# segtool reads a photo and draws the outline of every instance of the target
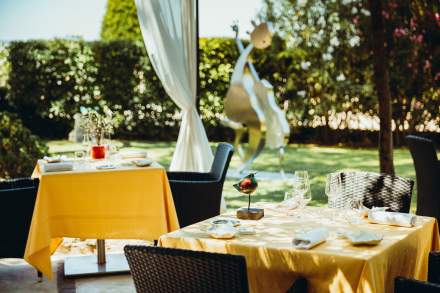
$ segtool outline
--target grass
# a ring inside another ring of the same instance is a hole
[[[313,201],[309,205],[321,206],[327,202],[324,192],[326,174],[331,172],[345,170],[360,170],[378,172],[379,166],[378,154],[377,149],[332,147],[326,147],[311,145],[304,145],[290,144],[286,150],[285,161],[285,168],[287,172],[292,173],[296,170],[307,170],[311,179],[311,185]],[[119,149],[146,149],[152,158],[166,167],[170,164],[175,144],[168,142],[128,141],[118,141]],[[260,181],[258,190],[252,201],[278,202],[282,200],[285,192],[289,189],[288,184],[281,182]],[[415,172],[410,154],[407,149],[396,149],[394,153],[395,166],[397,175],[415,180]],[[278,172],[278,161],[276,151],[266,149],[254,163],[253,170]],[[228,208],[233,209],[247,205],[247,198],[239,194],[232,186],[236,181],[233,180],[225,180],[224,193]],[[80,144],[64,141],[49,141],[50,153],[55,154],[73,155],[73,151],[82,149]],[[234,156],[231,163],[231,168],[236,168],[240,163],[238,157]],[[415,210],[416,190],[414,189],[412,204],[412,210]],[[211,146],[215,148],[215,142]]]

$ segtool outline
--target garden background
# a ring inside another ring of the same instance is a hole
[[[73,116],[83,109],[112,110],[117,126],[114,137],[121,140],[175,141],[178,133],[180,115],[177,108],[165,93],[150,64],[140,36],[133,1],[109,0],[102,28],[102,41],[88,42],[78,39],[40,40],[4,43],[0,47],[0,178],[28,176],[37,158],[48,151],[47,140],[65,139],[73,126]],[[343,145],[353,147],[376,147],[378,135],[378,100],[374,90],[369,15],[365,1],[357,0],[307,1],[265,0],[264,8],[258,18],[274,22],[277,33],[270,48],[253,53],[252,59],[261,76],[273,83],[279,104],[286,112],[292,131],[290,142],[320,145]],[[403,135],[416,132],[439,141],[440,26],[439,6],[434,1],[387,1],[383,13],[385,24],[392,102],[395,146],[403,146]],[[200,112],[210,141],[231,141],[234,133],[220,124],[224,99],[238,53],[233,39],[209,38],[200,40],[200,89],[199,98]]]

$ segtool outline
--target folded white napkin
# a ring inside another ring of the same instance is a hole
[[[412,214],[392,212],[370,210],[368,213],[368,218],[369,222],[373,223],[391,225],[407,227],[411,227],[415,225],[416,220],[416,216]]]
[[[121,158],[125,159],[136,158],[147,158],[147,152],[142,150],[128,150],[120,153]]]
[[[385,211],[390,208],[388,207],[375,207],[373,206],[370,210],[368,207],[362,206],[360,210],[361,210],[361,216],[365,218],[366,217],[368,217],[368,212],[371,211]]]
[[[383,239],[383,235],[366,231],[357,231],[355,232],[349,232],[345,233],[345,237],[354,245],[376,245]]]
[[[327,238],[329,234],[327,229],[325,228],[316,228],[309,231],[299,235],[295,236],[293,240],[293,246],[298,249],[309,249],[325,241],[326,241]]]
[[[73,163],[71,162],[61,162],[57,163],[42,163],[41,166],[43,172],[55,172],[68,171],[72,171],[73,169]]]
[[[283,201],[277,205],[277,208],[292,209],[292,210],[297,208],[300,206],[301,202],[299,198],[290,198],[288,199]]]

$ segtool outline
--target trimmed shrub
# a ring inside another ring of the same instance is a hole
[[[1,110],[0,115],[0,178],[4,179],[18,177],[27,177],[31,175],[34,167],[38,159],[43,157],[48,151],[47,146],[35,135],[31,134],[30,130],[25,127],[20,119],[15,115]]]

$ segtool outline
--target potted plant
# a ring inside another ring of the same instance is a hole
[[[92,144],[90,150],[90,154],[92,159],[104,159],[106,152],[106,147],[103,142],[105,135],[111,133],[113,129],[112,124],[112,119],[111,114],[102,115],[95,111],[89,111],[83,115],[83,127],[86,133],[91,139]]]

